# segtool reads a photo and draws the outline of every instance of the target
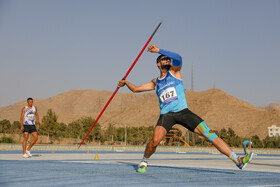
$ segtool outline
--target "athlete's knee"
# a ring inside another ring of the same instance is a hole
[[[28,136],[24,136],[23,140],[26,141],[27,141],[29,137]]]
[[[151,142],[152,146],[155,147],[156,147],[160,144],[161,140],[159,137],[153,137],[152,141]]]
[[[209,127],[208,127],[204,121],[202,121],[198,126],[200,127],[204,134],[204,136],[208,137],[208,139],[211,143],[215,138],[217,138],[216,132],[215,134]]]
[[[33,140],[35,142],[37,142],[38,138],[39,137],[34,137]]]

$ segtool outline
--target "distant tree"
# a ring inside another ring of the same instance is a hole
[[[142,145],[146,143],[153,137],[153,131],[154,127],[152,126],[147,127],[141,126],[139,127],[127,127],[127,143],[133,145]]]
[[[52,111],[52,109],[48,109],[47,113],[42,119],[42,123],[39,130],[40,134],[48,135],[52,138],[58,138],[60,134],[59,131],[59,125],[60,125],[58,121],[58,117],[55,112]]]
[[[234,130],[230,128],[229,128],[227,132],[227,136],[226,140],[228,140],[228,142],[227,142],[230,147],[240,147],[242,142],[242,138],[241,138],[235,134]]]
[[[121,141],[124,142],[125,140],[125,128],[119,127],[121,128],[117,128],[117,141]]]
[[[106,129],[104,133],[106,140],[112,143],[115,141],[116,138],[117,140],[117,129],[114,124],[110,123],[108,127]],[[113,142],[112,141],[113,139]]]
[[[11,133],[11,124],[9,120],[5,119],[1,121],[0,122],[0,132],[3,133]]]
[[[57,135],[59,137],[63,137],[67,138],[68,137],[67,134],[67,127],[68,129],[67,125],[62,122],[60,123],[59,123]]]
[[[253,147],[256,148],[263,148],[263,144],[259,137],[256,135],[254,135],[254,137],[253,135],[251,139]]]
[[[101,141],[99,142],[103,143],[105,142],[105,138],[102,132],[102,131],[101,127],[99,123],[96,123],[94,127],[93,126],[93,130],[92,134],[93,132],[93,137],[94,141]]]
[[[0,143],[14,143],[14,140],[12,138],[8,137],[4,137],[6,136],[0,138]]]
[[[79,120],[75,120],[68,124],[68,132],[67,132],[69,136],[69,137],[74,138],[80,139],[82,135],[82,128],[81,124]]]
[[[95,121],[92,117],[84,117],[80,119],[79,118],[80,125],[81,123],[82,131],[82,137],[85,137],[88,132],[92,126]],[[90,142],[92,142],[94,139],[94,135],[96,135],[95,133],[96,129],[97,128],[95,128],[97,124],[96,123],[92,130],[88,135],[85,141]]]
[[[222,129],[218,132],[220,138],[223,139],[226,143],[230,142],[228,140],[228,134],[226,129],[224,128]]]
[[[263,140],[264,148],[280,148],[280,137],[271,137],[268,136]]]
[[[14,121],[11,126],[12,132],[12,133],[19,134],[22,132],[21,129],[21,125],[19,121]]]

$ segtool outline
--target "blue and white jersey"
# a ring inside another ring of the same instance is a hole
[[[25,110],[24,119],[24,123],[22,124],[27,125],[35,125],[35,120],[36,110],[34,106],[33,105],[31,109],[29,109],[26,105]]]
[[[185,91],[182,80],[177,78],[169,71],[168,71],[165,77],[156,79],[156,92],[159,99],[160,107],[160,114],[165,114],[169,112],[178,112],[188,107],[185,95]]]

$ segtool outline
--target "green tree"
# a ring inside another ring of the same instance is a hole
[[[253,135],[251,139],[253,147],[256,148],[263,148],[263,144],[259,137],[256,135],[254,135],[254,137]]]
[[[108,127],[106,129],[104,133],[105,137],[107,141],[111,141],[111,143],[115,142],[114,141],[115,140],[117,139],[117,130],[115,126],[113,125],[115,124],[110,123]],[[113,140],[113,142],[112,141]]]
[[[88,132],[94,123],[96,121],[91,117],[84,117],[71,122],[68,126],[68,135],[73,138],[77,138],[79,140],[85,137]],[[91,131],[88,135],[85,141],[86,142],[91,142],[95,140],[97,141],[101,140],[102,137],[100,124],[98,123],[97,122]]]
[[[95,121],[92,117],[84,117],[80,119],[79,118],[80,125],[81,123],[82,131],[82,137],[85,137],[88,132],[92,126]],[[96,125],[95,123],[95,125],[92,130],[88,135],[85,141],[90,142],[92,142],[94,139],[94,132],[96,129],[94,128]]]
[[[124,142],[125,140],[125,128],[121,128],[123,127],[117,129],[117,141],[121,141]]]
[[[14,143],[14,140],[12,138],[8,137],[3,137],[1,138],[0,139],[0,143]]]
[[[264,148],[280,148],[280,137],[271,137],[267,136],[263,141]]]
[[[227,130],[225,128],[221,129],[218,133],[220,138],[223,139],[227,144],[228,142],[228,137]]]
[[[103,135],[101,127],[99,123],[96,123],[94,127],[93,126],[93,130],[92,134],[93,132],[93,137],[94,141],[100,141],[102,143],[106,142],[105,141],[105,139]]]
[[[82,128],[81,124],[79,120],[75,120],[68,124],[68,134],[71,138],[75,138],[80,139],[82,135]]]
[[[3,133],[11,133],[11,124],[9,120],[5,119],[1,121],[0,122],[0,132]]]
[[[127,142],[128,144],[137,145],[142,145],[146,143],[153,137],[153,131],[154,127],[152,126],[147,127],[141,126],[139,127],[128,127],[127,130]]]
[[[240,147],[242,143],[242,139],[238,136],[236,135],[233,129],[229,128],[227,132],[227,136],[226,140],[229,142],[227,142],[230,147]]]
[[[39,130],[40,134],[48,135],[52,138],[58,138],[60,133],[59,132],[59,125],[60,125],[58,121],[58,117],[55,112],[52,111],[52,109],[48,109],[47,113],[42,119],[42,123]]]
[[[13,133],[20,134],[22,132],[21,129],[21,125],[19,121],[14,121],[11,126],[12,132]]]
[[[62,137],[67,138],[67,127],[68,129],[67,125],[62,122],[60,123],[59,123],[57,135],[58,137]]]

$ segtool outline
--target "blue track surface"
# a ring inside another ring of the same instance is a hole
[[[212,169],[188,168],[167,167],[159,166],[149,166],[146,174],[142,174],[136,173],[136,165],[124,164],[120,164],[76,163],[56,161],[31,161],[0,161],[1,168],[6,168],[0,171],[0,186],[79,186],[137,186],[168,186],[172,185],[181,186],[246,186],[273,185],[280,185],[279,178],[280,174],[278,173],[243,171]]]
[[[155,166],[148,166],[147,173],[141,174],[136,172],[137,165],[130,163],[128,159],[116,159],[113,164],[106,164],[91,160],[89,163],[84,163],[85,160],[76,160],[73,162],[70,160],[37,160],[27,159],[25,160],[0,160],[0,164],[1,168],[0,173],[0,186],[74,186],[161,186],[233,186],[280,186],[280,173],[272,172],[266,172],[239,170],[205,168],[183,167]],[[279,165],[275,167],[280,167]]]

